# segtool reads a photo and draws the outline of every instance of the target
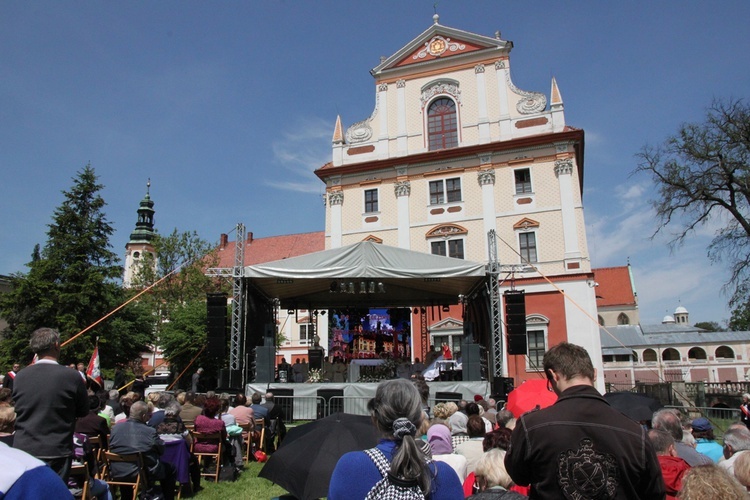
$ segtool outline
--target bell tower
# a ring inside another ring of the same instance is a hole
[[[154,203],[150,196],[150,178],[147,183],[147,191],[145,196],[141,201],[137,211],[138,217],[134,231],[131,233],[129,242],[125,245],[126,251],[123,281],[123,286],[128,287],[132,286],[133,280],[138,267],[141,263],[145,255],[149,254],[154,255],[154,250],[152,242],[156,234],[154,230]]]

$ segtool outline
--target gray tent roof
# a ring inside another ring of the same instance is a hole
[[[324,308],[342,306],[363,306],[367,305],[392,306],[437,305],[458,303],[458,296],[468,294],[486,279],[485,264],[458,259],[422,253],[366,241],[343,247],[272,262],[244,267],[244,274],[249,283],[259,289],[268,297],[280,299],[282,308]],[[348,292],[350,283],[354,284],[355,293],[342,293],[340,285],[344,281]],[[375,283],[375,293],[369,293],[371,281]],[[384,293],[378,293],[379,283],[383,284]],[[361,288],[363,281],[366,285],[364,294]]]

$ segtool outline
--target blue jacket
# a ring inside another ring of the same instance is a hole
[[[373,461],[362,451],[347,453],[340,458],[335,468],[329,485],[328,500],[353,500],[364,499],[370,490],[382,477]],[[431,468],[433,473],[431,493],[425,497],[429,500],[452,500],[464,498],[462,485],[453,469],[447,464],[443,462],[432,462]],[[396,445],[394,441],[382,439],[376,447],[384,453],[388,460],[392,460]]]

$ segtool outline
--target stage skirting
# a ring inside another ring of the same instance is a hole
[[[257,392],[264,394],[269,391],[274,393],[276,402],[284,408],[286,420],[312,420],[338,411],[364,415],[368,414],[367,403],[375,394],[378,383],[273,383],[269,384],[248,384],[245,389],[249,400],[251,394]],[[490,392],[490,384],[486,381],[448,381],[444,382],[427,382],[430,388],[429,405],[432,406],[436,401],[456,398],[472,401],[477,394],[487,398]]]

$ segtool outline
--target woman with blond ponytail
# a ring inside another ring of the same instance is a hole
[[[373,422],[383,437],[377,446],[370,450],[347,453],[338,461],[330,482],[328,500],[359,500],[374,496],[370,493],[376,486],[402,490],[405,496],[397,498],[407,498],[414,492],[421,493],[427,500],[448,500],[463,498],[462,486],[454,470],[445,462],[431,462],[423,451],[421,445],[415,437],[424,417],[420,395],[412,383],[404,379],[396,379],[383,382],[378,386],[375,397],[367,403]]]

